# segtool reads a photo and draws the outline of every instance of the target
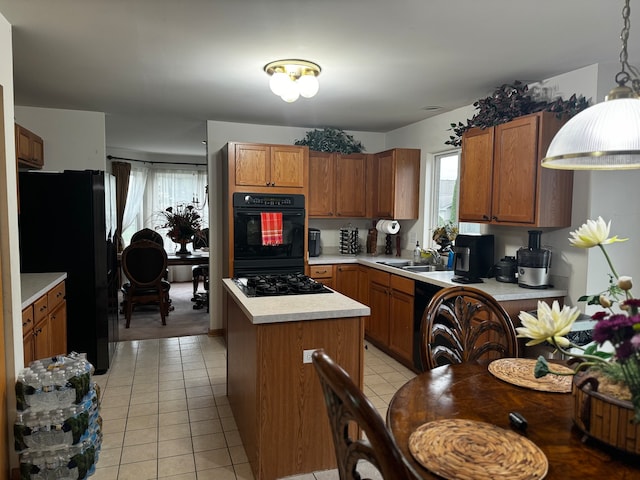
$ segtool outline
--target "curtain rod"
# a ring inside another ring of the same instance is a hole
[[[123,160],[137,162],[152,164],[164,164],[183,165],[206,166],[208,165],[205,163],[200,163],[178,162],[169,162],[149,161],[145,160],[133,159],[108,155],[107,156],[107,160]]]

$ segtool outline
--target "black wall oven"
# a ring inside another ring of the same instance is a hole
[[[266,274],[304,273],[305,205],[304,195],[294,194],[289,195],[284,194],[245,193],[235,192],[233,196],[233,214],[234,236],[233,252],[234,258],[234,277],[243,277]],[[277,245],[265,245],[263,241],[262,226],[262,214],[273,212],[282,213],[282,242]]]

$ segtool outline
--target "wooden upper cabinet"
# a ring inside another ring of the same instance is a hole
[[[228,176],[230,191],[247,191],[248,187],[252,191],[264,192],[279,189],[293,193],[306,193],[308,181],[308,148],[303,146],[229,143],[227,149]]]
[[[308,213],[310,217],[333,217],[336,215],[335,170],[335,154],[327,152],[323,152],[309,151],[309,190]]]
[[[419,214],[420,159],[420,149],[411,149],[398,148],[382,152],[374,155],[371,163],[372,171],[369,178],[372,185],[371,192],[372,210],[370,216],[374,218],[405,219],[417,219]]]
[[[29,130],[15,123],[15,138],[17,163],[19,167],[34,169],[42,169],[44,165],[44,143],[42,138]]]
[[[309,217],[365,217],[367,211],[366,206],[366,176],[367,154],[353,154],[345,155],[337,153],[311,151],[309,155]]]
[[[541,168],[541,161],[553,137],[565,122],[550,112],[539,112],[518,118],[504,124],[485,129],[471,129],[463,134],[460,185],[459,221],[537,227],[567,227],[571,225],[571,211],[573,180],[573,172]]]
[[[336,154],[336,211],[338,216],[345,217],[366,217],[366,162],[367,156],[364,154],[348,154],[350,155]]]

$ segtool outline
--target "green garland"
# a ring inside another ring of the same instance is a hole
[[[364,150],[364,146],[350,135],[346,134],[343,130],[332,128],[326,128],[322,130],[316,129],[312,131],[308,131],[304,139],[295,141],[295,145],[301,145],[308,146],[310,150],[325,152],[334,152],[346,154],[357,153],[362,153]]]

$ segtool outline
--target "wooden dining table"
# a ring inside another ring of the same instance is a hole
[[[409,450],[409,438],[416,429],[425,423],[445,419],[467,419],[491,424],[507,429],[519,431],[510,424],[509,412],[519,412],[526,420],[528,426],[521,434],[536,444],[544,453],[548,461],[547,479],[608,479],[623,480],[640,479],[640,457],[621,452],[591,439],[584,440],[583,435],[572,422],[573,396],[569,393],[544,392],[517,386],[494,377],[485,366],[471,363],[439,367],[420,374],[410,380],[397,391],[390,402],[387,415],[387,424],[404,456],[424,479],[442,478],[433,474],[416,461]]]

